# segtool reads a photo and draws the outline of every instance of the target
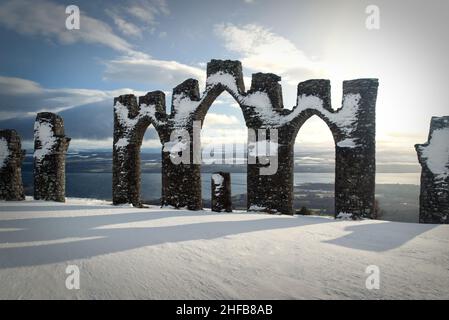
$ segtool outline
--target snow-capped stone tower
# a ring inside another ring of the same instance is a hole
[[[419,223],[428,223],[449,224],[449,116],[443,117],[432,117],[430,125],[430,130],[427,143],[421,144],[416,144],[415,147],[418,155],[418,159],[422,167],[421,180]]]
[[[0,130],[0,200],[6,200],[17,201],[25,199],[22,181],[21,170],[22,162],[25,156],[25,150],[21,150],[21,141],[20,137],[15,130]]]
[[[65,202],[65,165],[66,153],[69,146],[70,138],[66,137],[64,133],[64,126],[63,119],[58,115],[48,112],[42,112],[37,114],[34,126],[34,199],[39,200],[45,200]]]

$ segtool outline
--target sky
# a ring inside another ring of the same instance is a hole
[[[449,47],[447,39],[449,0],[416,1],[412,0],[380,1],[348,0],[337,1],[207,0],[127,0],[123,1],[103,0],[78,1],[34,0],[0,0],[0,128],[16,128],[23,138],[25,148],[32,148],[33,122],[38,111],[58,112],[65,120],[66,134],[72,138],[70,149],[112,148],[113,118],[113,98],[121,94],[133,93],[141,95],[148,91],[161,90],[165,92],[169,109],[172,88],[188,78],[197,78],[204,88],[207,62],[213,59],[236,59],[243,63],[246,89],[250,86],[251,73],[270,72],[281,75],[285,108],[292,108],[296,102],[296,85],[308,79],[322,78],[331,80],[333,109],[341,106],[341,84],[343,80],[359,78],[379,78],[377,107],[377,150],[380,161],[395,163],[417,163],[413,144],[426,142],[431,116],[449,115],[446,91],[449,86],[447,54]],[[202,142],[242,142],[247,135],[241,110],[228,94],[224,92],[208,111],[202,133]],[[322,120],[315,117],[309,120],[299,132],[296,142],[298,148],[320,151],[333,149],[332,135]],[[73,4],[80,8],[80,30],[66,29],[66,7]],[[365,23],[370,14],[365,11],[370,4],[379,7],[379,29],[368,29]],[[155,129],[150,128],[145,136],[144,147],[160,147]]]

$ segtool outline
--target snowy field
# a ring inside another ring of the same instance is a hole
[[[379,221],[337,221],[323,217],[281,216],[250,213],[217,214],[206,211],[191,211],[151,208],[114,207],[105,202],[94,200],[68,199],[65,204],[27,200],[23,202],[0,202],[0,299],[54,298],[73,299],[168,299],[239,299],[348,299],[352,298],[373,299],[449,299],[449,225],[425,225]],[[366,269],[370,264],[380,267],[380,290],[369,290],[365,287]],[[67,265],[77,265],[80,271],[80,290],[68,290],[65,286]]]

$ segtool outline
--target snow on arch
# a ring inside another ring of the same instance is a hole
[[[0,168],[3,168],[6,164],[6,162],[8,158],[10,155],[10,153],[7,140],[3,137],[1,137],[0,140]]]
[[[129,111],[127,107],[118,101],[115,102],[114,109],[118,121],[121,127],[123,128],[125,135],[130,135],[137,125],[140,120],[145,116],[149,116],[156,125],[160,125],[162,123],[155,117],[156,111],[155,105],[151,105],[143,104],[140,105],[140,111],[138,115],[134,118],[129,118]],[[129,137],[122,137],[115,143],[115,147],[122,148],[126,147],[129,143]]]

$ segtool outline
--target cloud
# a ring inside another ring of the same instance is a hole
[[[318,74],[322,66],[321,64],[310,59],[304,52],[299,49],[289,40],[272,32],[268,29],[256,24],[250,24],[239,26],[230,23],[215,25],[214,30],[217,36],[223,40],[225,48],[230,51],[240,54],[240,59],[245,67],[254,70],[264,72],[272,72],[281,75],[283,79],[291,84],[295,85],[306,76],[312,76]]]
[[[170,12],[167,4],[165,0],[141,0],[139,1],[129,1],[119,5],[106,9],[106,13],[111,17],[118,30],[124,35],[133,37],[142,38],[142,34],[145,30],[149,30],[153,34],[155,30],[155,27],[158,23],[157,18],[162,15],[168,15]],[[159,37],[161,38],[166,36],[166,32],[159,32]]]
[[[242,144],[246,142],[247,136],[247,129],[243,119],[239,120],[236,116],[231,115],[208,112],[205,118],[203,127],[201,133],[201,137],[202,147],[205,147],[209,145],[234,144]]]
[[[5,119],[15,117],[21,115],[45,111],[57,112],[78,106],[106,100],[112,103],[113,98],[119,95],[128,93],[143,94],[143,92],[137,92],[131,89],[126,88],[114,90],[96,90],[90,89],[68,88],[52,89],[44,88],[36,82],[29,80],[20,78],[0,76],[0,118]]]
[[[123,57],[105,62],[106,68],[104,75],[104,80],[125,80],[146,83],[157,83],[162,86],[174,87],[189,78],[193,78],[197,79],[203,84],[205,81],[205,71],[195,67],[190,66],[174,61],[160,60],[154,59],[148,56],[148,57],[137,58],[133,57]]]
[[[0,4],[0,25],[24,35],[44,37],[50,39],[55,39],[62,44],[72,44],[78,42],[103,45],[121,53],[120,57],[105,62],[106,67],[104,78],[110,80],[126,80],[148,83],[152,81],[165,85],[174,86],[191,77],[202,79],[204,74],[203,70],[174,61],[156,60],[148,54],[134,49],[132,45],[120,36],[116,35],[110,26],[106,23],[91,17],[81,11],[81,21],[80,30],[67,30],[65,26],[65,20],[68,16],[65,12],[65,6],[46,0],[37,2],[29,0],[11,0]],[[155,23],[154,15],[168,15],[169,11],[166,1],[160,0],[138,1],[129,2],[127,6],[122,8],[115,7],[105,11],[111,17],[121,33],[141,38],[143,28],[126,20],[117,12],[127,12],[129,16],[151,25]],[[56,109],[55,104],[71,104],[65,99],[60,99],[67,94],[70,96],[70,100],[77,101],[76,97],[84,99],[82,103],[99,101],[96,97],[103,93],[93,90],[85,90],[77,92],[66,89],[58,89],[52,91],[48,90],[46,95],[54,95],[54,99],[49,99],[46,103],[49,109]],[[21,85],[21,89],[34,87],[35,91],[41,91],[38,85],[31,83]],[[17,103],[10,100],[11,104],[6,103],[7,112],[11,111]],[[25,109],[34,109],[30,107],[26,107],[30,101],[25,101]],[[4,110],[1,115],[6,116]],[[161,32],[161,37],[166,33]],[[12,92],[10,87],[8,93]]]
[[[208,112],[206,116],[204,122],[204,128],[213,128],[219,126],[228,125],[226,126],[233,125],[244,125],[246,124],[240,122],[235,116],[231,115],[212,113]]]
[[[113,102],[111,99],[79,106],[57,113],[64,119],[65,131],[66,135],[72,138],[71,146],[77,148],[112,147],[113,125]],[[0,120],[0,128],[11,128],[16,129],[23,141],[28,142],[25,145],[32,146],[29,142],[33,140],[33,127],[36,114],[27,116],[14,118],[5,120]],[[145,135],[145,140],[159,140],[158,135],[154,128],[151,126]]]
[[[156,17],[160,15],[168,15],[170,12],[166,0],[141,0],[137,1],[129,2],[126,10],[130,15],[139,20],[149,25],[153,25],[157,24]]]
[[[132,23],[127,21],[121,17],[117,14],[109,10],[109,11],[106,12],[110,15],[119,31],[123,34],[127,36],[133,36],[138,38],[142,38],[142,29],[136,25]]]
[[[2,3],[0,6],[0,24],[9,29],[21,34],[35,36],[41,36],[52,39],[56,39],[63,44],[70,44],[78,42],[101,44],[105,46],[124,53],[128,55],[138,55],[142,54],[133,49],[131,45],[124,39],[116,35],[109,25],[97,19],[93,18],[81,11],[80,30],[68,30],[65,26],[65,21],[68,16],[65,12],[65,6],[49,1],[43,0],[38,2],[30,0],[11,0]]]
[[[64,118],[66,134],[73,139],[71,146],[79,149],[101,147],[108,147],[112,146],[113,124],[113,98],[122,94],[135,94],[139,96],[145,93],[125,88],[113,90],[99,90],[67,88],[63,89],[51,89],[42,87],[39,83],[26,79],[0,76],[0,128],[17,130],[27,148],[32,148],[33,130],[34,122],[37,112],[42,111],[56,112]],[[154,128],[150,127],[145,136],[145,145],[156,144],[158,136]]]

